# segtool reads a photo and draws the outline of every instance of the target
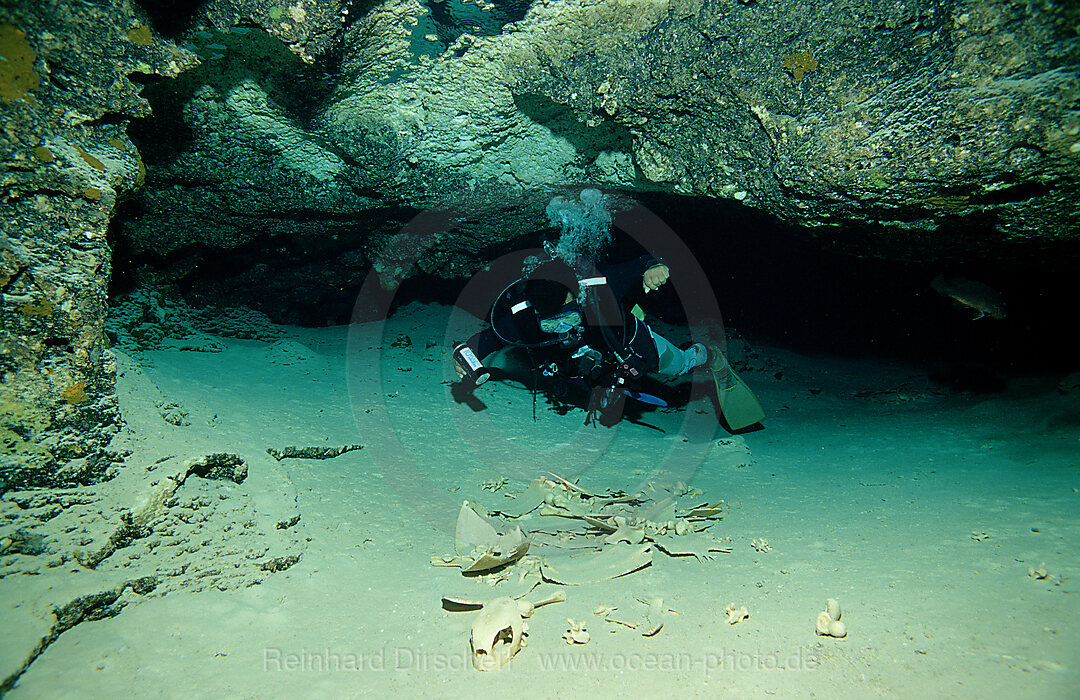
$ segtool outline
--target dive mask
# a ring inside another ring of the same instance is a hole
[[[570,332],[573,328],[580,327],[582,323],[582,315],[579,308],[572,308],[539,320],[539,325],[541,330],[546,333],[563,334]]]

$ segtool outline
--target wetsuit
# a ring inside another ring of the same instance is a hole
[[[662,263],[648,254],[627,262],[598,268],[599,275],[588,280],[604,280],[589,285],[588,299],[583,308],[583,332],[559,347],[563,353],[570,354],[587,345],[608,359],[624,363],[633,369],[632,376],[658,370],[660,365],[657,343],[647,326],[625,308],[624,299],[631,290],[641,285],[645,271]],[[529,345],[540,341],[551,340],[555,336],[541,333],[536,329],[535,316],[531,313],[517,315],[525,317],[520,325],[515,316],[503,307],[492,312],[497,332],[489,326],[471,337],[466,343],[481,360],[509,344]]]

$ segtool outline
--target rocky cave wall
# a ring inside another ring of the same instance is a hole
[[[467,275],[544,223],[543,208],[552,195],[577,192],[584,183],[639,195],[663,193],[750,207],[806,229],[825,243],[911,259],[980,257],[1061,265],[1076,261],[1080,180],[1080,8],[1051,2],[838,0],[816,4],[730,0],[540,0],[533,2],[209,0],[168,25],[161,10],[117,0],[90,3],[28,0],[4,5],[1,21],[5,230],[1,251],[5,482],[47,484],[66,462],[68,481],[94,479],[104,470],[108,426],[115,424],[111,361],[102,332],[111,264],[207,304],[242,303],[295,322],[294,309],[329,305],[373,270],[388,289],[416,271],[449,278]],[[421,211],[433,212],[424,228],[397,233]],[[132,317],[155,315],[155,301],[145,298]]]
[[[230,249],[261,239],[345,239],[329,249],[356,251],[353,278],[372,262],[393,281],[403,272],[383,250],[388,236],[417,210],[463,202],[462,210],[486,211],[421,257],[420,270],[455,277],[474,271],[483,248],[542,224],[546,199],[584,182],[635,192],[652,190],[742,203],[817,232],[822,240],[861,237],[860,244],[887,256],[1037,255],[1064,238],[1076,238],[1080,149],[1080,42],[1076,32],[1080,9],[1047,2],[830,2],[807,9],[801,3],[686,0],[574,0],[533,3],[518,22],[455,25],[438,11],[448,3],[393,0],[364,8],[338,4],[338,17],[286,11],[281,22],[266,21],[265,2],[214,2],[192,35],[196,46],[217,46],[179,91],[160,86],[175,118],[154,127],[157,139],[183,144],[155,165],[137,212],[124,222],[123,235],[134,253],[166,255],[197,244]],[[313,63],[309,71],[261,57],[252,40],[236,40],[227,23],[257,24]],[[301,34],[321,37],[317,46],[297,41]],[[474,6],[493,14],[498,7],[480,2]],[[298,31],[295,17],[314,25]]]
[[[113,458],[105,450],[118,419],[114,395],[115,365],[103,332],[111,251],[105,235],[119,200],[137,190],[146,175],[138,150],[125,132],[129,120],[149,115],[150,109],[133,74],[174,76],[194,63],[193,58],[156,39],[144,14],[131,2],[78,3],[61,0],[38,0],[26,3],[5,3],[0,12],[0,108],[2,112],[0,194],[3,199],[3,235],[0,239],[0,397],[4,419],[0,427],[0,490],[21,486],[83,483],[101,478]]]

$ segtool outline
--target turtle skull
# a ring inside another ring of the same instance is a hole
[[[472,625],[471,636],[471,646],[474,668],[483,671],[496,670],[507,664],[521,648],[525,631],[522,606],[518,601],[508,597],[501,597],[485,603]]]

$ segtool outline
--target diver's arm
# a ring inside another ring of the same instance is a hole
[[[649,276],[656,275],[661,267],[665,272],[668,267],[651,255],[646,254],[630,261],[608,267],[603,270],[608,285],[617,299],[621,300],[633,289],[640,285],[645,284],[644,275],[648,272],[653,273]],[[667,279],[666,275],[657,286]]]

